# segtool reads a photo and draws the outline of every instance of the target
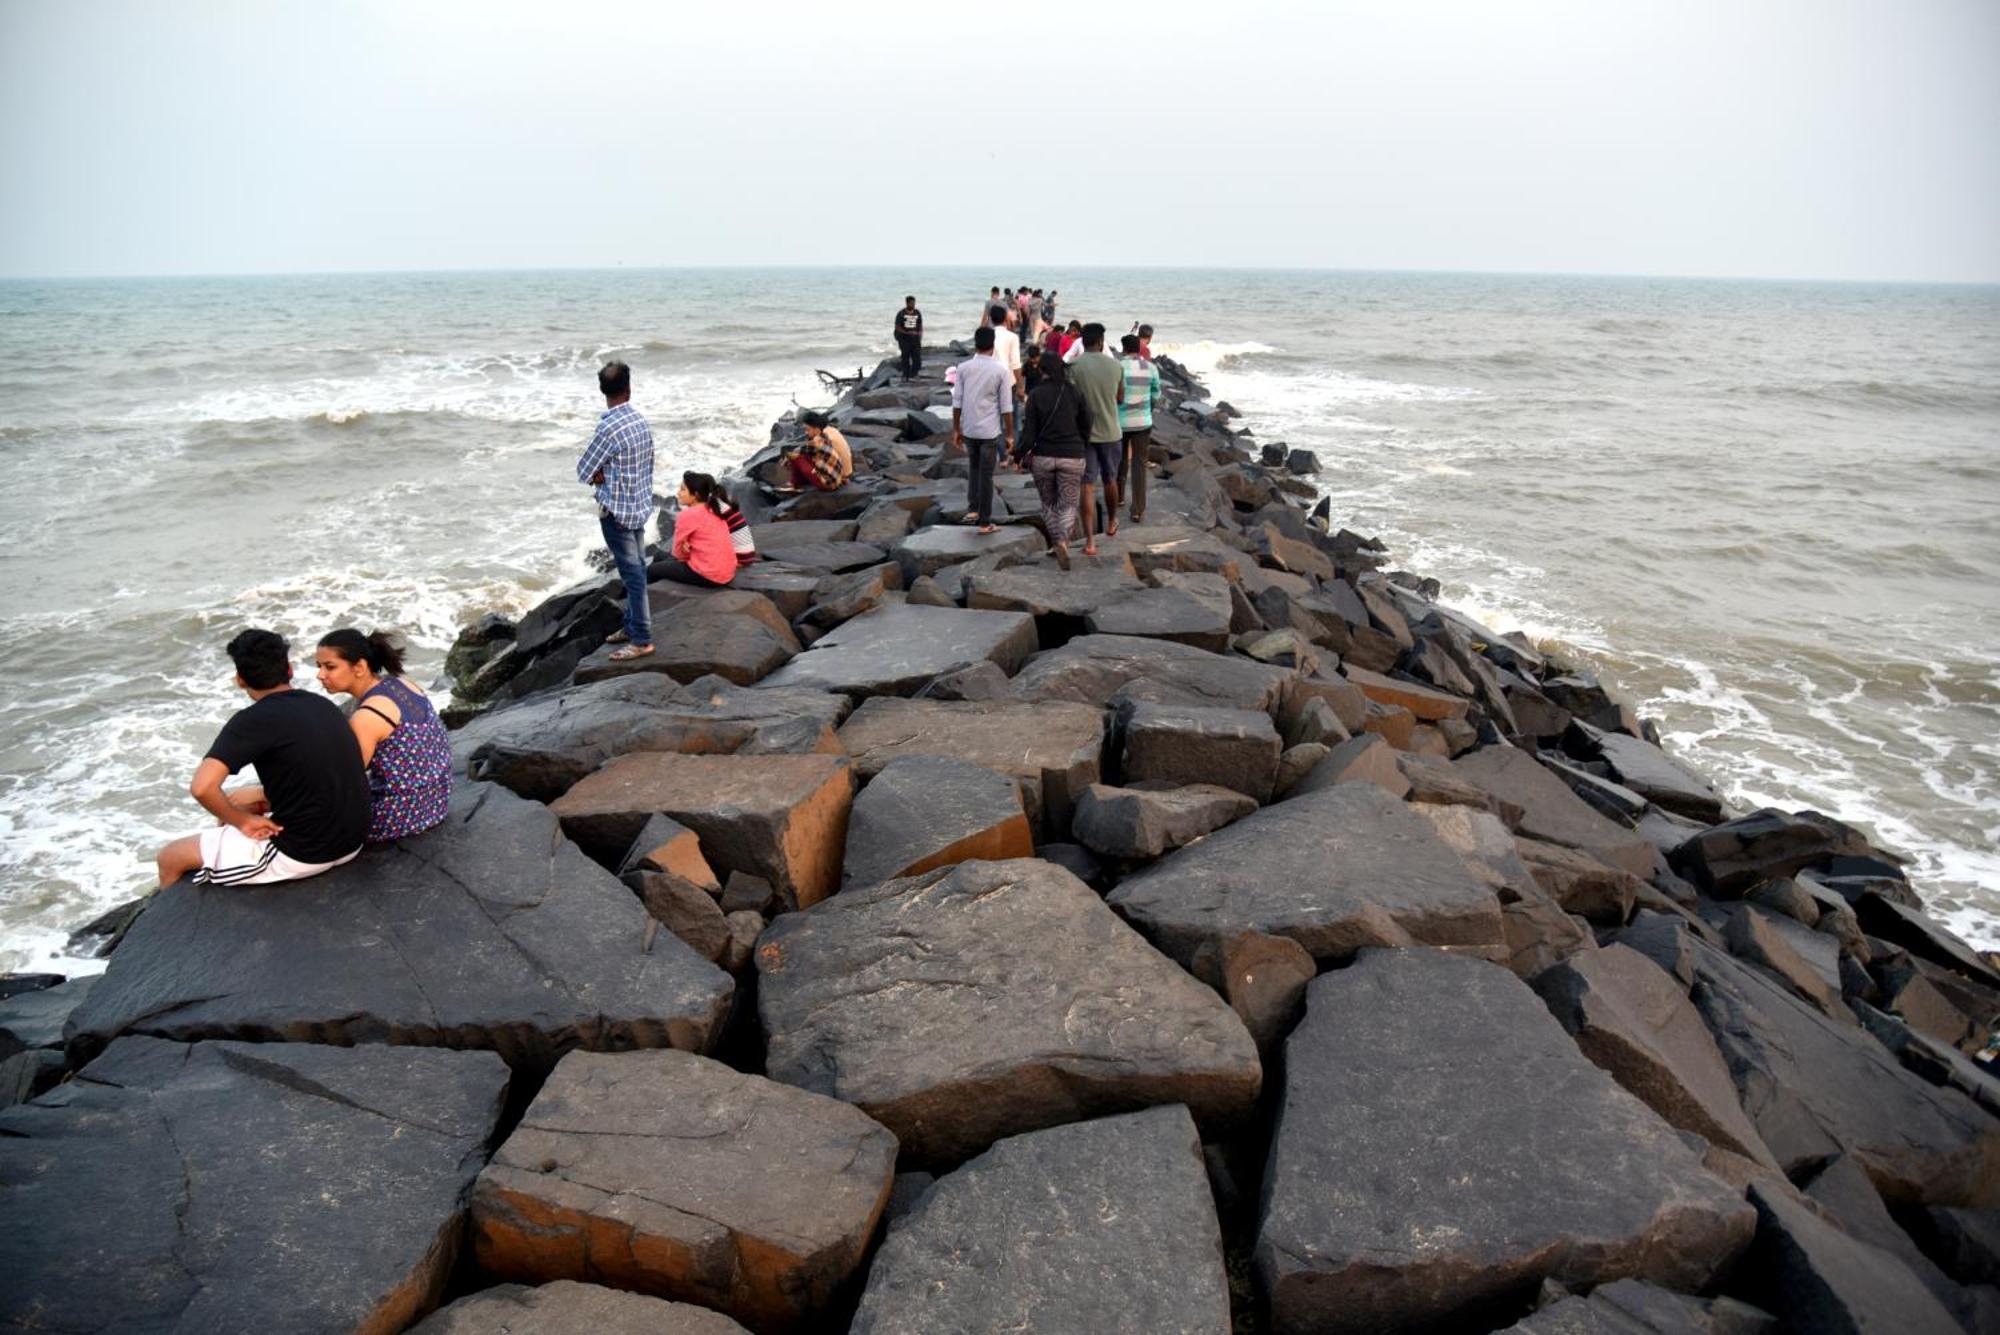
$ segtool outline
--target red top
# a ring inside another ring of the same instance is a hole
[[[1071,346],[1078,341],[1080,336],[1066,333],[1057,336],[1057,351],[1059,356],[1066,356]]]
[[[681,508],[675,523],[672,551],[674,556],[683,561],[698,574],[718,584],[730,583],[738,565],[727,523],[703,503]]]

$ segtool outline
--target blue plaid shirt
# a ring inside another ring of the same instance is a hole
[[[577,463],[577,480],[586,484],[601,467],[605,480],[594,488],[595,499],[623,528],[643,529],[654,511],[653,488],[654,447],[647,420],[627,402],[604,412],[591,441]]]

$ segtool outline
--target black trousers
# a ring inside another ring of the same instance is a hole
[[[900,373],[905,379],[917,377],[921,371],[922,349],[920,336],[897,334],[900,362]]]
[[[978,525],[991,524],[995,467],[1001,441],[997,438],[981,439],[967,436],[964,441],[969,462],[968,505],[975,513]]]

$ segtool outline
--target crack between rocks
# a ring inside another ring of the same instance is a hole
[[[462,1139],[463,1133],[432,1125],[412,1118],[399,1116],[368,1106],[344,1095],[296,1071],[251,1055],[246,1052],[224,1049],[219,1054],[224,1064],[240,1074],[292,1092],[319,1099],[399,1125],[426,1131],[450,1139]]]

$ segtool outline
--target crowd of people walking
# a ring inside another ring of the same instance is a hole
[[[953,445],[964,450],[969,461],[969,518],[983,535],[993,533],[994,473],[1003,462],[1027,467],[1035,481],[1050,549],[1063,569],[1069,569],[1071,540],[1081,528],[1083,555],[1097,556],[1101,497],[1102,533],[1109,538],[1118,532],[1121,506],[1133,523],[1144,521],[1153,414],[1163,391],[1150,348],[1151,326],[1139,325],[1120,339],[1118,356],[1106,351],[1106,327],[1100,322],[1055,323],[1055,291],[1025,288],[1005,290],[995,286],[974,335],[974,355],[952,368]],[[913,297],[906,299],[905,312],[916,311]]]

